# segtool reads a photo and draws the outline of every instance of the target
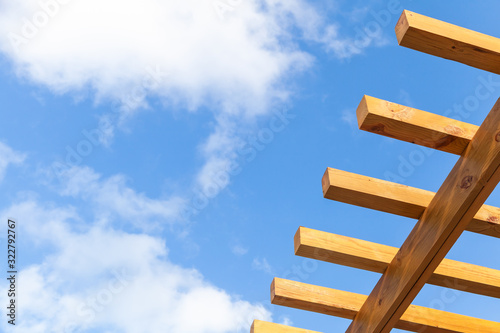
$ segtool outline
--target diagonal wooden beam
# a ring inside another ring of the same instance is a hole
[[[283,279],[275,278],[271,286],[271,301],[273,304],[340,317],[348,319],[353,319],[359,311],[368,296],[359,294],[327,288]],[[500,332],[500,323],[466,316],[418,306],[411,305],[396,324],[396,328],[417,332],[448,333],[468,332],[481,333],[495,333]]]
[[[368,96],[364,96],[357,109],[357,116],[359,128],[366,131],[427,147],[451,153],[461,155],[478,129],[478,126],[455,120],[442,116],[416,109]]]
[[[402,216],[416,219],[420,218],[425,210],[429,205],[436,193],[395,183],[331,168],[327,168],[323,177],[322,182],[324,197],[333,200]],[[466,230],[486,235],[500,238],[500,208],[483,205],[468,225]]]
[[[395,28],[398,41],[400,45],[422,52],[443,58],[455,61],[474,67],[495,73],[500,75],[500,39],[467,29],[412,12],[404,10]]]
[[[384,273],[397,252],[397,248],[321,231],[300,227],[294,237],[295,254],[300,256],[380,273]],[[426,283],[488,296],[500,298],[500,271],[488,268],[447,259],[444,259]]]
[[[258,320],[254,320],[254,321],[251,327],[251,333],[321,333],[319,332],[303,329],[272,323]]]
[[[365,302],[346,332],[359,332],[388,333],[393,328],[456,241],[494,189],[500,180],[500,99],[499,99],[478,130],[471,142],[450,173],[413,229]]]

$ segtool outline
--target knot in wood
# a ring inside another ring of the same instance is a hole
[[[498,142],[500,142],[500,132],[497,132],[496,137],[495,135],[495,140]]]
[[[379,133],[384,133],[385,131],[385,125],[383,124],[378,124],[371,126],[369,129],[370,132]]]
[[[492,216],[492,215],[488,217],[487,220],[489,223],[493,224],[497,224],[499,220],[500,219],[496,216]]]
[[[463,178],[461,183],[460,188],[464,189],[468,189],[472,184],[473,178],[473,176],[467,176]]]

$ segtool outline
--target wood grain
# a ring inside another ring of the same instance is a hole
[[[356,174],[331,168],[327,168],[322,180],[323,193],[325,198],[349,204],[416,219],[420,218],[436,194],[433,192],[374,178]],[[465,230],[472,232],[500,238],[500,208],[486,205],[483,205],[467,226]]]
[[[274,304],[349,319],[353,319],[359,311],[366,300],[367,296],[359,294],[322,287],[283,279],[275,278],[271,286],[271,302]],[[394,327],[414,332],[445,333],[461,332],[488,333],[496,333],[500,332],[500,323],[466,316],[418,306],[411,305],[400,319]]]
[[[395,28],[398,41],[400,45],[409,48],[432,55],[462,63],[473,67],[500,74],[500,39],[422,15],[405,10],[402,14]]]
[[[431,148],[455,154],[461,155],[478,129],[478,126],[455,120],[442,116],[416,109],[368,96],[364,96],[357,109],[357,116],[359,128],[362,130]]]
[[[384,273],[398,251],[398,248],[316,230],[300,227],[294,238],[295,254],[301,256],[379,273]],[[444,259],[431,276],[427,283],[444,287],[488,296],[500,298],[500,271],[493,269],[452,260]]]
[[[388,333],[393,328],[456,241],[479,210],[500,180],[500,99],[487,116],[469,145],[448,176],[382,276],[346,332],[359,332]]]

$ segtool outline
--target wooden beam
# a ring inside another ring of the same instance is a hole
[[[353,319],[359,311],[361,307],[366,300],[367,296],[359,294],[327,288],[283,279],[275,278],[271,286],[271,302],[274,304],[349,319]],[[397,323],[395,327],[401,329],[416,332],[445,333],[461,332],[488,333],[496,333],[500,332],[500,323],[451,313],[433,309],[411,305]]]
[[[398,248],[325,232],[299,227],[294,239],[295,254],[300,256],[380,273],[384,273],[399,249]],[[488,268],[447,259],[444,259],[431,276],[427,283],[435,285],[488,296],[500,298],[500,271]]]
[[[349,327],[346,333],[359,332],[388,333],[393,328],[419,292],[494,189],[500,180],[500,98],[482,124],[473,139],[448,176],[386,270]]]
[[[398,215],[411,218],[418,219],[429,205],[436,193],[370,177],[360,175],[331,168],[327,168],[323,177],[322,182],[324,197],[328,199]],[[500,238],[500,208],[483,205],[468,225],[466,229],[468,231],[495,237]]]
[[[328,199],[363,207],[377,210],[411,218],[419,218],[434,196],[432,192],[410,187],[408,186],[377,179],[331,168],[327,168],[322,179],[322,185],[324,197]]]
[[[495,73],[500,75],[500,39],[457,26],[412,12],[404,10],[395,28],[398,41],[400,45],[422,52],[443,58],[455,61],[474,67]]]
[[[258,320],[255,320],[251,327],[251,333],[321,333],[319,332],[291,327],[289,326],[272,323],[267,322]]]
[[[359,128],[366,131],[427,147],[451,153],[461,155],[478,129],[478,126],[462,122],[438,115],[368,96],[364,96],[357,109],[357,116]]]

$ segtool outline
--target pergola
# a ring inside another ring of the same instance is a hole
[[[500,237],[500,208],[483,205],[500,180],[500,99],[494,106],[480,127],[438,115],[371,97],[364,96],[357,110],[359,129],[461,156],[437,192],[435,193],[399,184],[329,168],[322,178],[324,198],[416,219],[417,223],[401,247],[396,248],[352,238],[300,227],[295,235],[294,242],[296,255],[381,273],[381,278],[368,296],[277,278],[273,280],[271,287],[271,302],[276,304],[341,317],[353,320],[346,332],[386,333],[395,328],[416,332],[449,332],[500,333],[500,323],[413,305],[411,303],[426,283],[493,297],[500,297],[500,271],[479,266],[446,259],[446,255],[464,230],[492,237]],[[458,62],[500,75],[500,39],[473,31],[405,10],[396,25],[396,35],[400,45],[419,51]],[[315,333],[311,331],[256,320],[251,327],[251,333]]]

